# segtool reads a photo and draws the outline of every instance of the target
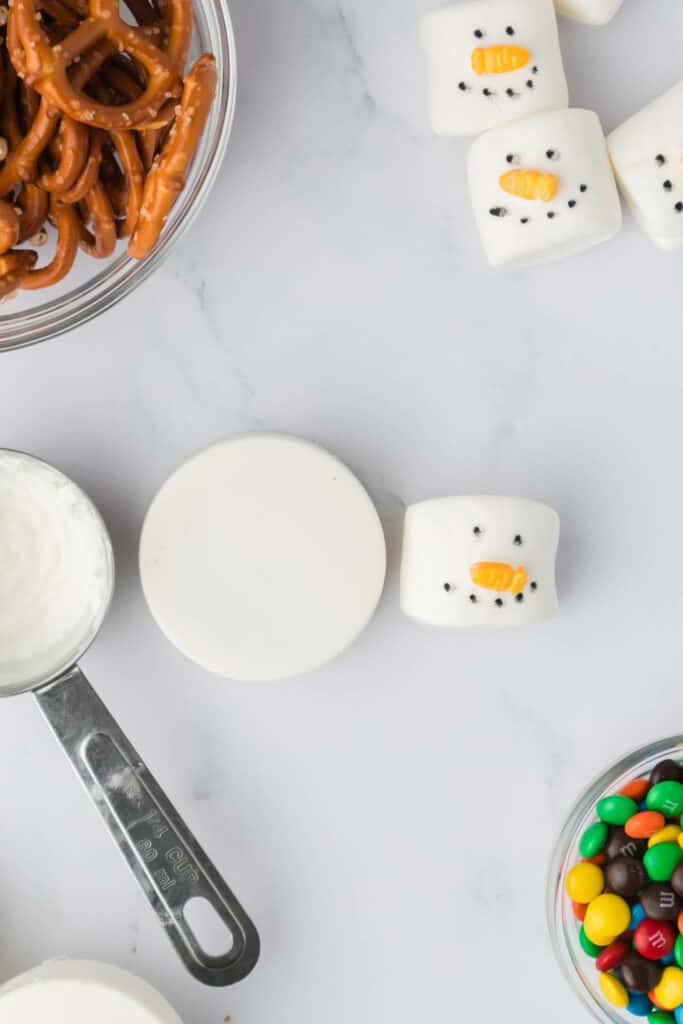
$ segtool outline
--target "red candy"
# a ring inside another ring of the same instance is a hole
[[[620,965],[630,951],[628,943],[621,941],[616,941],[601,951],[596,960],[596,966],[599,971],[604,972],[611,971]]]
[[[651,960],[657,960],[666,956],[673,950],[675,939],[675,933],[673,927],[668,922],[659,922],[646,918],[636,928],[633,941],[636,949],[644,958]]]

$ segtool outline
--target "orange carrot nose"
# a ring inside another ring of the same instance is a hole
[[[499,180],[499,184],[502,190],[519,198],[547,202],[553,199],[557,192],[558,186],[558,179],[554,174],[541,172],[534,170],[515,169],[504,173]]]
[[[506,563],[486,562],[471,564],[470,571],[470,576],[473,583],[480,587],[498,592],[508,592],[515,595],[521,592],[527,581],[527,573],[523,567],[514,568]]]
[[[530,59],[530,52],[523,47],[512,45],[493,45],[486,47],[478,47],[473,50],[471,56],[471,67],[476,75],[490,74],[501,74],[514,71],[528,64]]]

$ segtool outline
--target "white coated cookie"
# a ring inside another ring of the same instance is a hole
[[[608,146],[619,185],[637,220],[656,245],[664,250],[675,250],[683,244],[683,82],[679,82],[668,92],[650,104],[614,131],[608,138]]]
[[[558,13],[566,17],[581,22],[596,25],[605,25],[610,21],[622,6],[623,0],[554,0]]]
[[[523,266],[563,258],[607,240],[619,231],[622,221],[621,206],[600,122],[596,114],[587,110],[571,109],[538,114],[488,132],[472,143],[468,160],[468,172],[472,204],[483,244],[490,263],[495,267]]]
[[[555,581],[555,563],[559,537],[559,517],[553,509],[531,500],[493,496],[472,496],[434,499],[409,506],[406,512],[401,570],[401,607],[406,614],[424,624],[459,629],[496,628],[522,625],[546,620],[558,610]]]
[[[468,136],[541,110],[565,108],[568,104],[568,89],[563,66],[553,0],[469,0],[426,15],[422,22],[422,36],[428,67],[431,124],[435,133],[447,136]]]

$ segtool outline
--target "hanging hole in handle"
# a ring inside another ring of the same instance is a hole
[[[204,953],[210,957],[222,957],[231,952],[234,942],[232,934],[225,923],[211,903],[205,897],[197,896],[188,900],[182,909],[183,916],[193,932]]]

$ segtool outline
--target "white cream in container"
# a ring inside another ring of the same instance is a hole
[[[48,962],[14,979],[0,989],[0,1024],[38,1024],[43,1021],[53,1024],[143,1024],[181,1024],[180,1018],[162,996],[144,981],[119,968],[98,962],[66,959]]]
[[[0,692],[22,690],[56,675],[73,664],[97,633],[107,609],[113,582],[113,559],[107,533],[93,504],[73,482],[49,465],[21,453],[0,450]]]

